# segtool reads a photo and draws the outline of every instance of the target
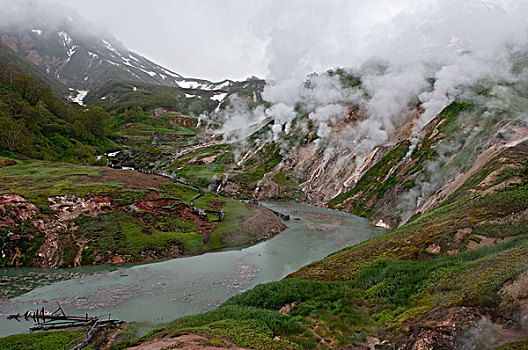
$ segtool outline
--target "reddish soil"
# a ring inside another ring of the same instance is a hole
[[[195,225],[197,232],[204,236],[204,242],[208,243],[210,238],[210,234],[215,228],[215,224],[211,222],[206,218],[202,218],[191,208],[188,205],[181,203],[175,205],[170,208],[164,208],[174,203],[175,201],[171,199],[156,199],[158,200],[140,201],[135,203],[130,207],[137,210],[146,211],[160,216],[160,220],[163,217],[168,215],[177,217],[183,221],[192,221]],[[148,223],[142,222],[146,225]]]
[[[228,348],[230,349],[239,350],[243,349],[226,340],[218,340],[218,344],[213,344],[209,338],[195,334],[186,334],[175,337],[157,337],[149,340],[138,346],[129,348],[129,350],[151,350],[174,349],[192,350],[197,349],[207,350],[224,349]]]
[[[27,220],[33,219],[39,212],[37,207],[28,200],[16,194],[6,194],[1,196],[0,197],[0,228],[13,228],[24,223]]]
[[[147,188],[160,188],[162,183],[168,183],[173,182],[169,179],[162,176],[150,174],[143,174],[136,171],[128,170],[121,170],[104,167],[98,169],[101,175],[90,177],[90,181],[108,183],[113,182],[120,182],[125,184],[125,188],[131,190],[143,190]]]

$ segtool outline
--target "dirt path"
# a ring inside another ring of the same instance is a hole
[[[243,350],[244,348],[239,347],[234,344],[223,339],[218,339],[213,342],[207,337],[195,334],[187,334],[175,337],[158,337],[150,340],[138,346],[129,348],[129,350],[155,350],[172,349],[195,350],[193,349],[210,350],[221,349],[225,350],[227,348],[234,350]]]

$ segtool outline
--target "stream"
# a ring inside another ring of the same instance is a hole
[[[95,316],[109,314],[114,318],[123,320],[153,323],[164,323],[182,316],[211,310],[232,296],[252,288],[258,284],[279,280],[292,272],[309,263],[320,259],[335,251],[382,234],[385,230],[372,227],[368,220],[349,214],[322,208],[292,203],[264,203],[271,209],[291,216],[291,220],[285,222],[288,228],[280,234],[269,240],[247,248],[209,253],[197,256],[173,259],[161,262],[122,267],[110,267],[88,274],[73,274],[73,278],[40,287],[20,296],[9,299],[0,299],[0,337],[27,331],[34,322],[7,320],[6,315],[44,307],[49,311],[55,311],[58,301],[67,314]],[[63,269],[66,273],[75,269]]]

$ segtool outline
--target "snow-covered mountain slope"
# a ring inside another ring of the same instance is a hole
[[[142,56],[129,50],[110,34],[95,27],[73,11],[64,7],[48,8],[37,2],[20,1],[2,10],[13,13],[12,20],[7,23],[0,23],[0,40],[13,51],[30,61],[45,71],[51,76],[72,89],[84,91],[100,86],[109,80],[126,80],[159,85],[216,91],[225,91],[232,82],[228,80],[215,83],[201,79],[186,78],[153,62]]]

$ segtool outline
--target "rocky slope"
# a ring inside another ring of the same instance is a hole
[[[303,268],[282,281],[263,285],[229,300],[218,309],[206,314],[178,319],[152,336],[122,345],[148,344],[156,339],[178,336],[185,333],[198,333],[213,339],[222,338],[239,346],[258,349],[322,348],[433,349],[462,349],[480,347],[513,349],[526,347],[526,274],[528,270],[526,237],[528,199],[526,165],[528,153],[527,126],[521,121],[495,120],[492,127],[483,120],[478,106],[455,102],[438,115],[424,130],[423,137],[410,152],[411,140],[404,140],[383,150],[353,188],[334,199],[330,204],[365,215],[380,218],[384,225],[398,227],[383,236],[339,252]],[[403,208],[396,199],[403,193],[407,193],[421,181],[432,180],[432,174],[426,175],[427,168],[441,155],[442,147],[456,144],[436,175],[442,180],[430,195]],[[475,125],[485,126],[474,139],[467,137],[468,130],[474,130]],[[464,145],[460,145],[461,135],[466,135]]]
[[[138,109],[131,108],[139,95],[150,95],[155,89],[131,82],[112,82],[93,92],[89,99],[116,113],[111,118],[121,150],[104,155],[112,166],[163,174],[179,181],[175,183],[164,177],[103,168],[90,168],[31,161],[7,153],[0,162],[2,262],[6,265],[66,266],[86,263],[148,260],[255,242],[283,229],[273,214],[210,193],[194,201],[201,187],[229,197],[252,199],[293,199],[343,210],[370,218],[373,224],[391,229],[386,235],[343,250],[300,269],[281,281],[262,285],[233,298],[211,312],[181,318],[142,338],[118,344],[114,348],[161,346],[177,346],[185,335],[189,343],[197,339],[207,346],[234,346],[257,349],[334,348],[415,349],[526,348],[528,336],[527,254],[528,206],[528,108],[527,55],[523,48],[506,53],[504,60],[487,62],[480,56],[475,63],[471,44],[456,42],[462,46],[453,64],[400,71],[386,62],[369,62],[355,70],[338,69],[312,75],[292,91],[280,85],[263,88],[261,83],[226,92],[220,108],[204,108],[205,114],[172,109],[156,110],[148,97]],[[70,31],[46,33],[60,52],[57,67],[47,66],[53,74],[68,76],[60,67],[85,54],[94,62],[120,73],[138,74],[139,80],[159,84],[168,79],[178,84],[178,78],[155,68],[110,40],[81,45]],[[27,28],[7,35],[4,41],[27,58],[55,61],[36,49],[44,29]],[[213,212],[205,219],[193,206]],[[170,90],[170,94],[190,94],[190,90]],[[228,221],[217,222],[224,207]],[[88,45],[99,61],[81,48]],[[114,104],[123,104],[123,109],[112,109]]]
[[[232,82],[228,80],[215,83],[199,79],[187,79],[150,61],[142,56],[127,49],[109,33],[98,33],[90,23],[73,14],[64,14],[63,18],[56,18],[55,24],[42,20],[35,21],[30,25],[13,27],[4,25],[0,30],[0,36],[1,42],[13,51],[31,62],[65,85],[75,90],[84,91],[100,86],[108,80],[119,79],[161,85],[209,90],[221,90],[227,88]],[[43,10],[44,14],[40,13],[37,18],[46,17],[46,9],[27,9],[31,11],[38,11]]]
[[[233,153],[229,168],[220,169],[221,181],[204,183],[226,194],[251,198],[279,198],[283,196],[334,207],[371,218],[374,224],[393,229],[385,235],[335,253],[292,274],[283,281],[262,285],[231,299],[214,311],[176,320],[152,336],[119,345],[125,347],[190,333],[234,343],[238,346],[258,349],[325,348],[416,349],[524,348],[528,339],[526,314],[527,232],[528,193],[527,188],[528,126],[525,116],[528,109],[525,77],[521,75],[511,81],[488,79],[463,87],[462,92],[427,120],[427,109],[413,98],[384,140],[359,149],[350,134],[372,118],[365,105],[352,100],[339,100],[340,115],[325,121],[334,136],[326,137],[320,132],[323,121],[299,106],[288,127],[278,127],[269,108],[240,141],[194,148],[184,155],[176,157],[179,172],[190,174],[200,156],[211,161],[205,169],[214,169],[215,155]],[[353,81],[350,86],[361,89],[361,82]]]

